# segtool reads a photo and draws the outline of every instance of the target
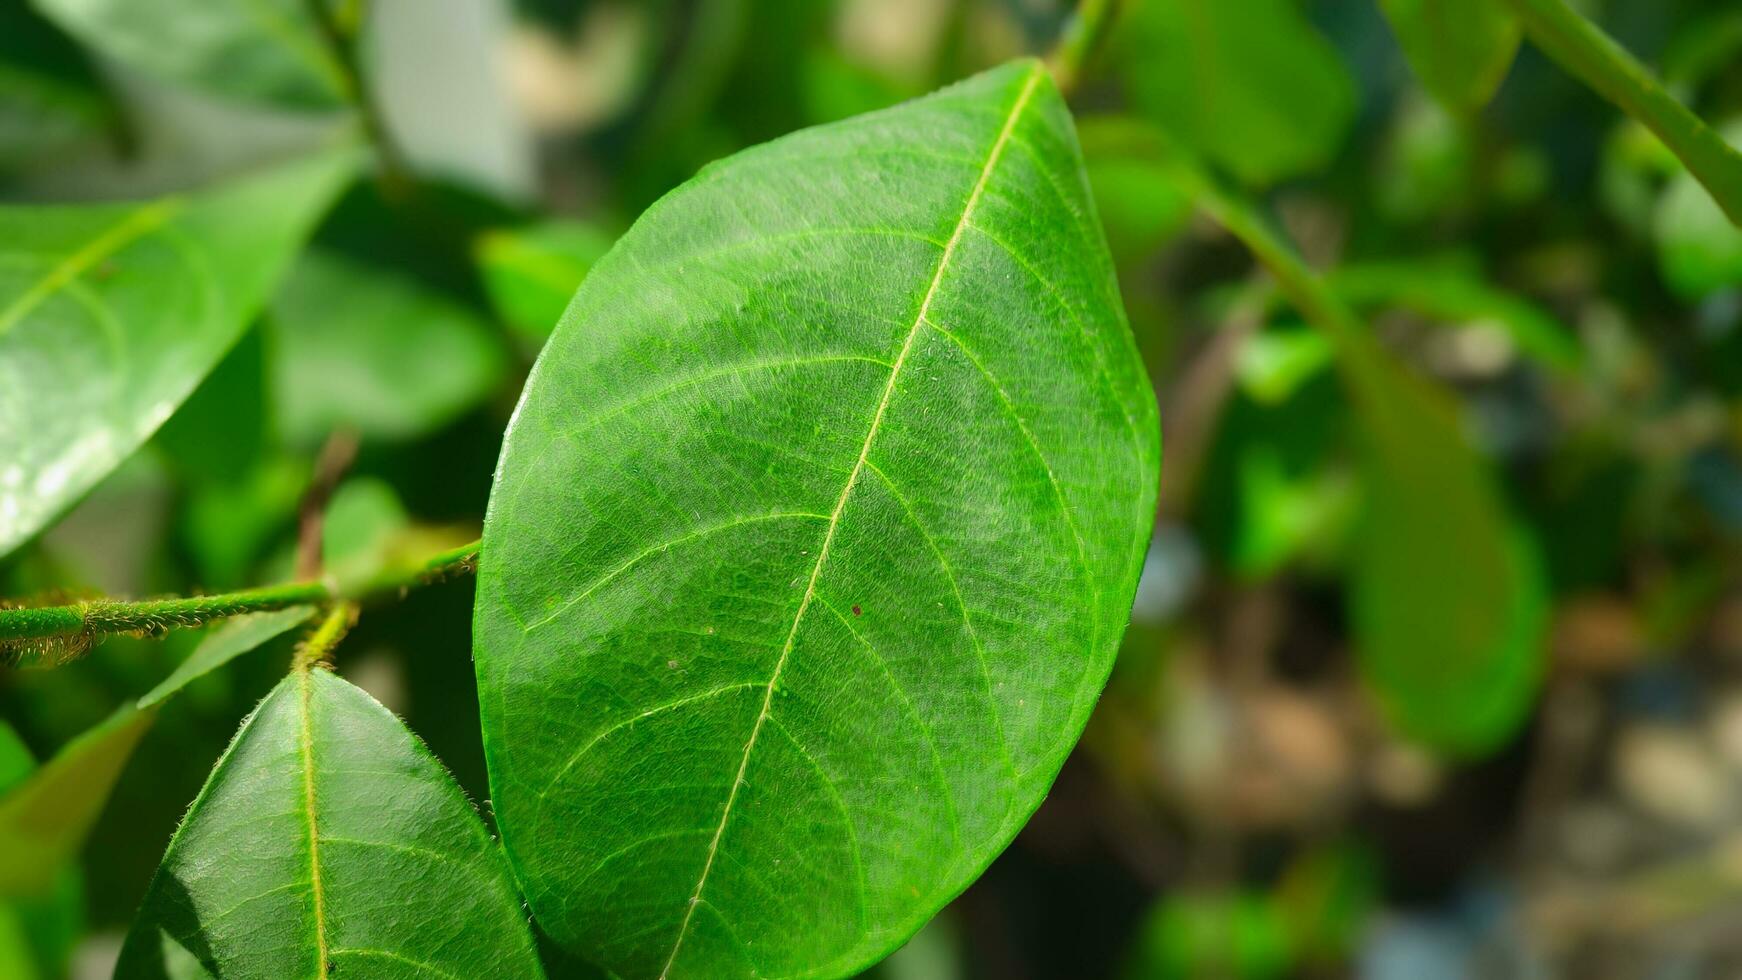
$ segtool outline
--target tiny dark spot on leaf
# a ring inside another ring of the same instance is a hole
[[[851,607],[852,613],[856,616],[862,615],[862,610],[860,606],[856,604]]]

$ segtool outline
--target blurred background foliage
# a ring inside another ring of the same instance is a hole
[[[1128,0],[1073,92],[1088,173],[1166,428],[1158,525],[1115,680],[1045,807],[980,882],[876,973],[884,977],[1692,977],[1742,974],[1742,233],[1658,140],[1539,53],[1498,5],[1437,0]],[[358,125],[374,142],[378,167],[346,190],[261,316],[158,435],[50,529],[0,563],[0,595],[181,594],[281,580],[291,572],[297,507],[330,435],[348,432],[361,447],[327,519],[328,561],[355,574],[476,535],[502,431],[532,359],[588,268],[643,208],[712,159],[798,128],[882,107],[1016,55],[1049,51],[1073,20],[1058,0],[338,0],[318,21],[303,0],[0,0],[0,196],[10,203],[135,198],[192,188],[298,154]],[[239,720],[282,672],[288,637],[194,682],[172,705],[117,712],[187,658],[201,637],[109,641],[69,668],[0,673],[0,864],[18,862],[4,795],[49,756],[95,825],[81,855],[28,890],[0,884],[0,977],[103,976],[173,827]],[[477,800],[487,797],[469,653],[470,584],[460,580],[370,611],[339,655],[340,669],[406,718]],[[1578,3],[1730,141],[1742,144],[1742,12],[1729,0]]]

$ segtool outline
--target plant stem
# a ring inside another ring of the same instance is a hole
[[[319,626],[297,647],[294,662],[295,669],[308,669],[312,667],[329,665],[332,652],[356,623],[360,611],[356,602],[346,600],[334,603],[329,609]]]
[[[1048,59],[1054,79],[1061,92],[1069,93],[1080,79],[1084,66],[1104,40],[1116,18],[1117,0],[1080,0],[1054,51]]]
[[[351,9],[350,23],[342,23],[335,13],[330,0],[306,0],[308,11],[340,68],[366,138],[373,148],[381,169],[380,176],[384,189],[393,196],[403,196],[412,184],[404,159],[386,124],[385,117],[371,88],[367,85],[362,73],[356,40],[365,5],[360,3]]]
[[[1601,29],[1574,11],[1564,0],[1507,0],[1532,41],[1568,71],[1655,133],[1703,185],[1734,223],[1742,227],[1742,155],[1665,89],[1649,70]]]
[[[132,601],[100,599],[59,606],[0,609],[0,662],[10,662],[18,652],[38,648],[69,648],[78,651],[98,637],[110,634],[157,634],[173,628],[196,627],[236,615],[331,602],[347,603],[400,594],[410,589],[474,570],[480,542],[473,542],[409,566],[388,571],[347,588],[326,580],[292,583],[216,595]]]

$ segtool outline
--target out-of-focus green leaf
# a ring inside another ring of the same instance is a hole
[[[265,347],[260,329],[250,329],[156,434],[154,444],[161,448],[172,469],[185,481],[193,484],[220,483],[235,485],[244,480],[261,461],[267,443],[266,368]]]
[[[1367,441],[1361,469],[1365,500],[1355,543],[1351,613],[1363,675],[1393,725],[1407,736],[1447,754],[1476,756],[1491,751],[1514,733],[1533,703],[1545,661],[1543,633],[1547,618],[1546,586],[1533,548],[1509,526],[1490,468],[1469,443],[1450,397],[1391,359],[1364,358],[1358,366],[1358,413]]]
[[[13,728],[3,720],[0,720],[0,795],[5,794],[26,778],[35,767],[35,761],[29,750]]]
[[[1363,442],[1364,511],[1357,525],[1351,593],[1352,616],[1363,673],[1394,726],[1407,735],[1449,755],[1477,755],[1493,750],[1517,729],[1538,690],[1543,661],[1542,634],[1546,618],[1545,586],[1533,552],[1512,529],[1493,473],[1462,428],[1454,397],[1380,348],[1364,323],[1248,202],[1225,191],[1181,154],[1176,159],[1174,179],[1213,217],[1242,241],[1275,277],[1279,288],[1300,313],[1332,339]]]
[[[0,977],[26,979],[39,976],[51,978],[65,976],[66,963],[83,924],[83,897],[78,869],[65,866],[45,893],[20,898],[0,899]],[[0,719],[0,801],[28,779],[35,768],[35,760],[11,726]]]
[[[0,174],[59,158],[82,143],[93,142],[113,127],[116,113],[111,99],[78,47],[41,18],[26,4],[15,1],[0,5]]]
[[[1330,286],[1346,302],[1360,309],[1392,308],[1405,309],[1422,316],[1460,326],[1487,325],[1503,332],[1520,351],[1547,366],[1563,372],[1577,369],[1584,353],[1570,330],[1538,307],[1514,295],[1489,286],[1478,275],[1445,263],[1393,261],[1364,263],[1336,268],[1326,276]]]
[[[119,61],[173,82],[194,86],[219,97],[263,102],[289,108],[314,109],[340,107],[348,102],[349,90],[342,67],[330,50],[305,0],[33,0],[38,10],[86,44]]]
[[[1426,89],[1454,113],[1470,113],[1486,104],[1503,80],[1517,49],[1522,34],[1518,23],[1500,0],[1379,0],[1411,66]]]
[[[1697,299],[1719,289],[1742,286],[1742,228],[1733,224],[1704,187],[1686,170],[1676,173],[1659,199],[1653,219],[1661,272],[1671,288],[1684,297]],[[1723,134],[1731,144],[1742,148],[1742,119],[1724,126]]]
[[[316,445],[336,428],[350,428],[371,439],[412,439],[436,431],[485,399],[502,377],[507,361],[487,322],[471,308],[405,275],[317,248],[301,257],[272,305],[269,326],[275,362],[273,393],[282,434],[294,444]]]
[[[552,937],[626,977],[848,976],[898,946],[985,867],[1035,809],[1079,735],[1114,660],[1152,524],[1159,450],[1154,398],[1127,327],[1065,103],[1038,61],[1007,64],[909,104],[789,135],[717,163],[647,212],[590,274],[540,358],[507,435],[486,522],[474,621],[475,655],[494,806],[529,902]]]
[[[172,959],[215,976],[278,977],[402,976],[536,978],[543,976],[507,863],[463,793],[423,744],[377,701],[323,669],[297,669],[276,687],[242,726],[176,832],[120,955],[117,980],[177,976]]]
[[[314,613],[313,608],[305,606],[236,617],[211,628],[195,649],[166,679],[138,700],[137,705],[140,709],[153,709],[196,679],[221,667],[242,654],[253,650],[306,622]]]
[[[357,159],[348,152],[327,154],[211,191],[129,204],[0,207],[0,556],[28,539],[123,460],[162,424],[231,347]]]
[[[45,765],[0,800],[0,898],[40,897],[52,887],[63,867],[75,857],[140,737],[150,725],[155,713],[141,710],[129,704],[67,745]]]
[[[1305,18],[1294,0],[1141,0],[1130,13],[1120,35],[1132,99],[1172,137],[1230,171],[1247,184],[1262,185],[1320,169],[1334,157],[1352,121],[1357,103],[1354,85],[1335,50]]]
[[[1163,159],[1166,142],[1151,123],[1144,120],[1117,116],[1101,116],[1080,121],[1079,138],[1095,203],[1115,262],[1122,264],[1145,257],[1183,228],[1190,213],[1190,202],[1169,182]]]
[[[1235,371],[1242,388],[1249,396],[1264,404],[1275,405],[1288,400],[1305,382],[1333,364],[1335,353],[1333,345],[1322,333],[1297,327],[1262,331],[1247,339],[1236,354]]]
[[[210,590],[234,589],[250,581],[249,572],[268,549],[275,533],[288,529],[294,523],[298,505],[309,481],[308,459],[286,457],[264,460],[236,483],[199,483],[189,488],[189,497],[178,526],[183,542],[195,560],[201,584]]]
[[[1168,895],[1152,910],[1139,935],[1138,947],[1124,971],[1129,980],[1168,980],[1215,976],[1240,980],[1263,980],[1284,975],[1294,962],[1295,954],[1288,923],[1278,906],[1261,894],[1242,892]]]
[[[594,225],[574,221],[554,220],[537,224],[493,231],[479,237],[474,251],[488,296],[501,319],[533,349],[542,347],[589,269],[611,247],[612,237]]]
[[[323,530],[326,572],[342,583],[366,580],[380,572],[392,561],[395,538],[409,525],[408,515],[397,494],[389,484],[377,479],[361,477],[347,480],[338,488],[327,510]]]

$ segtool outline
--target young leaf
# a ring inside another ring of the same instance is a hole
[[[1521,35],[1520,25],[1501,0],[1379,0],[1411,67],[1426,89],[1450,111],[1470,114],[1485,105],[1503,80],[1517,50]]]
[[[290,441],[315,445],[336,427],[350,427],[373,439],[407,439],[433,432],[482,400],[495,387],[507,363],[487,323],[469,307],[405,275],[317,248],[302,256],[271,306],[270,333],[277,347],[275,390],[281,431]]]
[[[295,669],[244,722],[174,836],[126,942],[115,974],[118,980],[190,975],[266,977],[428,976],[514,978],[542,976],[532,941],[503,856],[457,785],[417,738],[368,694],[322,669]]]
[[[1133,102],[1175,138],[1227,169],[1247,184],[1262,185],[1322,168],[1333,157],[1355,116],[1355,86],[1332,46],[1307,22],[1295,0],[1145,0],[1135,5],[1122,35]]]
[[[33,0],[39,12],[88,45],[121,62],[171,81],[198,87],[223,98],[263,102],[287,108],[318,109],[344,106],[350,93],[344,73],[314,20],[308,0]]]
[[[533,910],[552,937],[624,977],[845,976],[889,952],[975,877],[1028,818],[1077,738],[1115,657],[1152,519],[1159,452],[1154,400],[1126,325],[1065,104],[1037,62],[994,70],[915,102],[792,135],[717,163],[650,210],[590,274],[539,360],[507,437],[488,515],[474,630],[485,741],[497,818]]]
[[[212,191],[130,204],[0,207],[0,556],[8,552],[48,523],[150,436],[223,356],[262,302],[294,251],[354,164],[349,152],[322,156]]]
[[[127,705],[65,746],[44,766],[0,795],[0,897],[39,894],[51,887],[58,872],[76,855],[141,737],[150,728],[162,703],[194,680],[297,626],[312,614],[308,607],[301,607],[234,619],[214,629],[173,673],[135,704]],[[0,758],[0,778],[9,766]],[[6,756],[6,746],[0,743],[0,757]]]

